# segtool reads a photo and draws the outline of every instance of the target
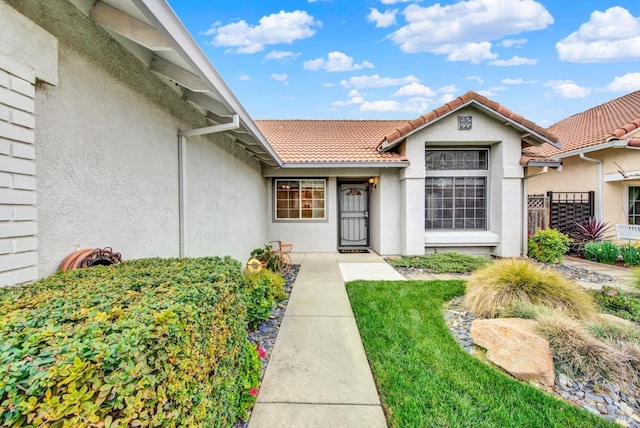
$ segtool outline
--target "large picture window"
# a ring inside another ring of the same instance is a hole
[[[427,176],[425,180],[425,229],[466,230],[487,230],[487,186],[489,166],[488,149],[438,150],[428,149],[425,154]]]
[[[629,207],[628,224],[640,225],[640,186],[629,186]]]
[[[277,220],[292,219],[298,219],[302,220],[311,219],[325,219],[326,180],[322,179],[306,179],[302,180],[294,179],[275,179],[275,217]]]

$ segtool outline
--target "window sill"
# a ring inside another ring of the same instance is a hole
[[[430,231],[425,233],[425,245],[431,247],[464,246],[474,247],[481,246],[497,246],[500,240],[500,236],[488,231]]]

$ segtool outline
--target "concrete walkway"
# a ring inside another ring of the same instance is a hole
[[[301,265],[272,353],[249,424],[249,428],[286,427],[358,427],[369,428],[386,427],[386,421],[343,282],[356,279],[399,280],[405,279],[375,254],[306,253],[293,255],[293,262]]]
[[[634,277],[632,271],[628,268],[589,261],[580,258],[564,256],[564,265],[583,268],[589,271],[611,276],[612,280],[610,284],[604,284],[619,288],[624,291],[632,292],[637,290],[633,287]],[[601,288],[603,284],[597,284],[581,281],[575,281],[584,288],[593,289],[597,289]]]

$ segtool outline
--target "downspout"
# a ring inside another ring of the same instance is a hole
[[[598,164],[598,206],[597,204],[598,211],[597,213],[599,218],[602,220],[604,218],[603,205],[603,163],[601,160],[590,158],[585,156],[583,152],[579,156],[582,160]]]
[[[233,114],[232,122],[228,123],[178,132],[178,163],[179,185],[179,257],[182,258],[186,256],[186,233],[187,223],[186,218],[187,202],[186,193],[187,189],[186,170],[187,166],[186,157],[186,147],[187,137],[223,132],[238,129],[240,126],[238,114]]]

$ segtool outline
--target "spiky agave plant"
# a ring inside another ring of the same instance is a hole
[[[592,217],[590,217],[580,222],[576,222],[576,230],[574,234],[574,238],[583,242],[598,241],[602,241],[606,232],[612,227],[608,222]]]

